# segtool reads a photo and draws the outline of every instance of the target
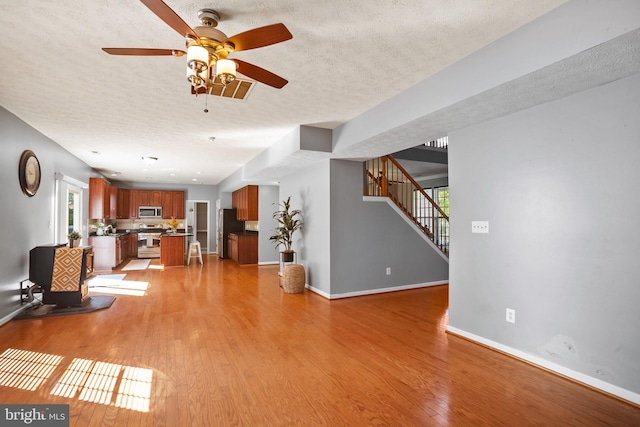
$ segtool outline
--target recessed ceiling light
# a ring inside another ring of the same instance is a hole
[[[176,175],[175,173],[170,173],[170,177],[171,175],[172,177]]]
[[[142,159],[146,164],[151,165],[155,163],[158,159],[157,157],[145,156],[143,156]]]
[[[197,182],[199,180],[195,178],[192,179],[193,182]]]
[[[121,175],[121,172],[112,172],[111,175],[112,176],[116,177],[117,176]]]
[[[207,138],[209,139],[208,140],[211,142],[215,141],[216,137],[215,136],[211,136]]]
[[[197,174],[200,175],[203,173],[199,171],[198,170]]]
[[[99,155],[101,154],[97,151],[94,150],[90,152],[95,155]]]

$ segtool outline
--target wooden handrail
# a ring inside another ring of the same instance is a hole
[[[405,169],[399,164],[397,160],[390,155],[382,156],[382,157],[387,159],[393,163],[403,174],[416,188],[416,190],[420,192],[424,197],[428,199],[433,206],[440,214],[444,218],[449,221],[448,215],[442,210],[438,204],[433,201],[433,200],[424,190]]]
[[[365,195],[387,197],[392,200],[409,219],[421,229],[430,240],[443,252],[448,255],[449,233],[449,217],[442,209],[392,156],[386,155],[366,162]]]

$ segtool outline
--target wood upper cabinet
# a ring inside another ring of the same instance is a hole
[[[152,206],[156,207],[158,206],[162,206],[162,195],[163,191],[159,190],[139,190],[138,196],[139,206]]]
[[[184,191],[162,191],[162,216],[164,219],[168,219],[172,217],[181,219],[185,217],[185,195]]]
[[[162,201],[161,205],[162,209],[162,219],[168,219],[175,215],[173,214],[172,193],[171,191],[163,191],[162,196]]]
[[[173,216],[176,218],[185,218],[185,195],[184,191],[171,191],[171,196],[173,212]]]
[[[129,205],[129,218],[138,218],[139,212],[139,205],[140,207],[139,200],[139,190],[130,190]]]
[[[111,218],[111,213],[110,201],[111,195],[111,186],[103,178],[90,178],[89,185],[89,218],[95,219]]]
[[[115,219],[119,216],[117,216],[118,202],[118,188],[114,186],[110,186],[109,191],[109,204],[110,208],[109,213],[109,217],[107,217],[111,219]]]
[[[89,188],[90,205],[89,210],[89,219],[120,219],[139,218],[139,206],[161,206],[163,210],[163,218],[167,219],[172,216],[181,219],[185,218],[185,192],[173,190],[151,190],[125,189],[112,186],[102,178],[91,178]]]
[[[237,219],[244,221],[258,221],[258,186],[254,185],[249,185],[237,190],[232,193],[232,206],[237,209]]]
[[[128,189],[117,188],[117,202],[116,219],[126,219],[130,217],[130,190]]]
[[[151,190],[150,193],[150,206],[162,206],[162,197],[163,191],[159,190]]]
[[[138,190],[138,206],[151,206],[151,191],[149,190]]]

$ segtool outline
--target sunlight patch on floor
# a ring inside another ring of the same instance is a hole
[[[67,369],[62,377],[53,388],[51,394],[58,396],[72,398],[76,397],[80,400],[107,405],[113,405],[117,407],[144,412],[149,412],[153,371],[148,369],[76,358]],[[117,387],[117,391],[114,398],[114,392]]]
[[[53,387],[50,394],[61,397],[106,405],[111,405],[121,408],[143,412],[149,412],[152,388],[153,370],[149,369],[79,358],[74,358],[60,378]],[[0,386],[24,389],[30,391],[36,391],[48,379],[64,358],[63,356],[28,351],[9,348],[0,355]]]
[[[23,389],[31,391],[35,390],[50,376],[53,371],[62,361],[63,357],[49,354],[13,349],[9,348],[0,355],[0,386],[4,386]]]
[[[123,295],[140,296],[144,296],[146,291],[149,286],[149,282],[122,280],[117,285],[113,286],[96,286],[90,288],[90,292],[95,292],[111,294]]]

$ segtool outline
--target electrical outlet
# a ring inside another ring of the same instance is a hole
[[[391,275],[391,269],[392,268],[388,267],[386,269],[386,275]]]
[[[515,310],[513,309],[507,308],[506,311],[506,321],[510,323],[515,323]]]
[[[479,233],[488,234],[489,232],[489,222],[487,221],[472,221],[472,233]]]

